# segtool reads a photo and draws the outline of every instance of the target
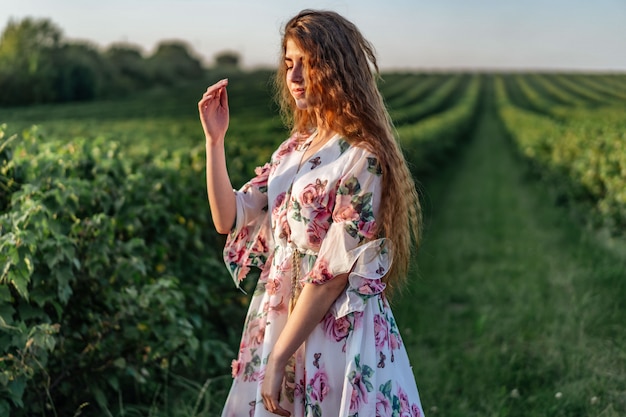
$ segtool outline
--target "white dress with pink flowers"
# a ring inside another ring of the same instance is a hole
[[[236,192],[237,208],[236,225],[228,238],[224,252],[225,261],[237,284],[245,277],[252,266],[260,268],[261,272],[246,318],[238,358],[233,361],[233,383],[221,417],[274,417],[265,409],[259,393],[267,358],[288,319],[294,273],[302,283],[321,284],[342,273],[350,272],[347,287],[295,354],[287,368],[280,404],[294,417],[409,417],[423,416],[423,412],[413,373],[394,318],[383,292],[385,285],[381,280],[391,264],[391,247],[374,235],[376,216],[382,192],[380,167],[374,155],[335,136],[299,168],[303,153],[315,134],[307,138],[295,135],[281,144],[268,164],[256,170],[258,175]]]

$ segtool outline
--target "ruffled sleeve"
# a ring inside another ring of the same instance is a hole
[[[271,169],[271,163],[267,163],[265,166],[256,168],[256,176],[247,183],[239,190],[235,192],[237,212],[235,225],[227,238],[223,254],[225,262],[237,287],[249,272],[251,265],[263,270],[269,255],[269,242],[271,235],[268,207],[267,189],[269,173]]]
[[[273,171],[280,162],[293,151],[301,139],[298,135],[294,135],[282,143],[274,153],[269,163],[261,167],[257,167],[255,171],[256,176],[249,181],[238,191],[234,191],[236,199],[236,221],[232,231],[228,234],[223,254],[225,262],[237,288],[252,266],[257,267],[263,271],[262,276],[265,271],[265,266],[271,256],[272,238],[270,213],[268,209],[268,186]]]
[[[316,284],[322,284],[338,275],[349,272],[348,287],[331,307],[331,311],[337,319],[351,312],[363,310],[368,298],[381,293],[386,288],[382,279],[391,266],[392,257],[390,240],[376,237],[376,215],[380,204],[381,194],[381,170],[377,160],[371,153],[355,148],[355,155],[348,163],[349,168],[344,172],[337,185],[331,224],[324,238],[315,262],[310,272],[303,277],[303,281]]]

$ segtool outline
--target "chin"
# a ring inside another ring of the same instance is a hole
[[[305,98],[294,98],[296,106],[299,110],[305,110],[308,108],[308,104]]]

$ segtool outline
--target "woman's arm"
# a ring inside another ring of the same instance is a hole
[[[206,140],[206,170],[207,192],[214,225],[219,233],[226,234],[230,232],[234,224],[236,215],[236,202],[232,186],[227,171],[224,147],[224,139],[229,121],[229,112],[226,88],[229,80],[225,79],[209,87],[198,104],[199,113]]]
[[[315,327],[323,318],[339,295],[344,291],[348,281],[348,273],[338,275],[324,284],[315,284],[309,283],[305,284],[294,308],[269,357],[265,370],[264,380],[261,388],[261,392],[266,409],[275,414],[289,417],[290,413],[279,406],[279,395],[286,365],[289,359],[306,339]]]

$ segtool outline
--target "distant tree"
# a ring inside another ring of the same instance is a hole
[[[214,59],[216,67],[239,67],[240,57],[238,53],[231,51],[223,51],[215,55]]]
[[[54,84],[58,74],[58,69],[54,64],[54,60],[61,47],[62,31],[48,19],[38,19],[26,18],[20,21],[10,20],[0,37],[0,104],[22,104],[55,101],[57,97]]]
[[[146,58],[140,48],[134,45],[123,43],[114,44],[103,52],[89,42],[65,42],[61,30],[48,19],[26,18],[20,21],[10,20],[0,36],[0,106],[19,105],[64,101],[85,100],[128,93],[148,88],[156,84],[172,85],[181,80],[200,78],[204,73],[204,69],[187,44],[181,41],[165,41],[160,43],[152,55]]]
[[[74,42],[63,45],[56,61],[59,69],[56,87],[59,101],[88,100],[94,99],[100,97],[105,91],[110,84],[113,77],[111,65],[102,55],[95,46],[85,42]]]
[[[181,80],[198,78],[204,74],[204,70],[199,60],[192,55],[190,47],[185,43],[181,41],[164,41],[159,43],[155,52],[149,59],[155,80],[160,83],[171,84]]]
[[[152,83],[152,75],[148,64],[143,55],[141,48],[134,45],[124,43],[112,44],[105,52],[104,56],[109,63],[113,72],[111,83],[113,88],[116,93],[123,93],[145,88]]]

